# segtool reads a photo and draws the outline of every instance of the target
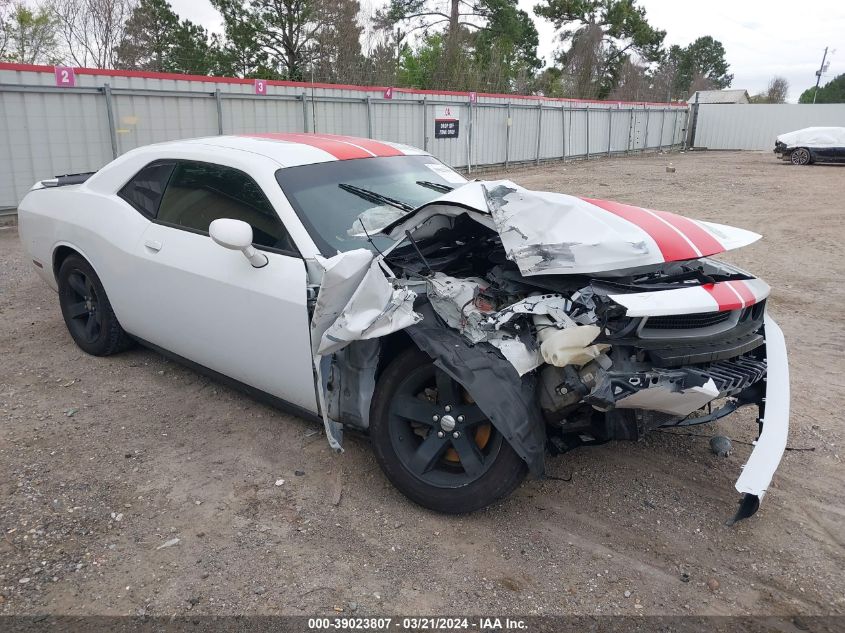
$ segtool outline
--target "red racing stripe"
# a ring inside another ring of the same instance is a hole
[[[339,141],[351,143],[367,150],[379,157],[402,156],[403,152],[390,145],[371,139],[339,135],[321,135],[321,137],[335,139]]]
[[[647,233],[657,244],[665,261],[675,261],[689,259],[694,259],[700,256],[695,250],[674,228],[640,208],[616,202],[586,198],[581,199],[632,223]]]
[[[251,134],[246,136],[304,144],[328,152],[338,159],[343,160],[364,158],[397,156],[404,155],[401,151],[389,145],[368,139],[337,135],[302,133],[263,133],[261,134]]]
[[[724,311],[735,310],[743,307],[743,303],[734,291],[727,285],[731,282],[720,282],[713,284],[705,284],[700,287],[707,291],[716,301],[719,307],[718,311]]]
[[[738,280],[734,281],[724,282],[731,286],[740,295],[746,306],[752,305],[758,302],[757,297],[744,281]]]
[[[327,138],[301,133],[264,133],[245,135],[255,138],[261,138],[303,144],[325,151],[340,160],[367,158],[373,157],[372,153],[350,144]]]
[[[703,256],[711,255],[725,251],[724,246],[702,227],[688,218],[664,211],[650,210],[660,217],[682,232],[701,252]]]

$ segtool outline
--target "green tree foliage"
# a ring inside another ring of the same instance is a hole
[[[809,88],[802,93],[799,98],[799,103],[805,104],[807,103],[812,104],[814,94],[816,94],[815,103],[845,103],[845,74],[841,74],[823,86],[819,88],[817,94],[815,86]]]
[[[676,62],[677,70],[673,86],[673,97],[680,99],[686,99],[694,90],[713,89],[726,89],[732,84],[733,74],[728,73],[729,66],[725,58],[726,53],[722,43],[710,36],[704,36],[697,39],[686,47],[672,46],[669,51],[668,57]]]
[[[204,75],[214,74],[219,64],[219,51],[211,45],[208,32],[202,27],[187,20],[182,20],[175,31],[171,49],[165,67],[167,72]]]
[[[0,59],[29,64],[41,63],[52,64],[58,63],[63,59],[58,44],[58,24],[53,14],[45,7],[32,9],[22,2],[0,4]]]
[[[515,0],[487,0],[482,8],[487,21],[487,25],[475,34],[473,45],[474,69],[481,81],[478,89],[494,92],[526,91],[528,83],[542,66],[542,62],[537,58],[537,48],[539,44],[539,35],[531,17],[524,11],[518,9]]]
[[[398,85],[423,89],[432,89],[438,86],[440,62],[444,53],[445,46],[444,42],[445,36],[441,33],[424,36],[418,48],[413,49],[407,45],[401,50],[397,80]]]
[[[270,67],[269,56],[256,35],[261,29],[260,18],[256,12],[247,11],[239,0],[211,0],[212,4],[223,16],[224,37],[215,36],[215,47],[219,52],[217,66],[219,74],[228,76],[277,78],[281,76],[277,69]]]
[[[127,20],[123,38],[116,50],[116,68],[191,74],[209,74],[215,69],[217,62],[217,53],[209,43],[209,37],[205,29],[187,20],[181,21],[166,0],[141,0]]]
[[[167,0],[141,0],[128,19],[123,39],[117,47],[116,67],[123,69],[131,69],[164,72],[172,45],[174,34],[179,25],[179,20]]]
[[[542,65],[536,54],[539,38],[535,25],[528,14],[517,7],[517,0],[477,0],[471,3],[460,0],[392,0],[387,8],[377,14],[377,21],[384,28],[391,29],[399,60],[398,84],[414,87],[436,87],[448,89],[508,92],[527,88],[533,76]],[[417,33],[423,34],[412,47],[408,42]]]
[[[314,60],[317,36],[322,28],[320,10],[322,3],[317,0],[250,0],[245,5],[238,0],[211,0],[223,17],[228,39],[232,39],[232,33],[237,34],[239,50],[248,50],[248,43],[252,39],[252,46],[259,54],[246,74],[253,74],[260,70],[265,71],[268,78],[278,77],[294,80],[307,79],[307,71]]]
[[[660,61],[665,32],[651,26],[647,21],[645,9],[636,5],[636,0],[545,0],[534,7],[535,14],[551,21],[560,32],[559,36],[565,47],[558,53],[557,61],[563,70],[561,79],[565,85],[561,87],[568,95],[583,98],[604,98],[614,88],[627,61],[634,54],[645,64]]]

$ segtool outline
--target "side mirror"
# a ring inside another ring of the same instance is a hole
[[[227,249],[241,251],[254,268],[260,268],[267,265],[268,259],[264,254],[259,252],[252,246],[253,236],[252,228],[248,223],[234,219],[222,218],[212,221],[209,227],[209,235],[214,242]]]

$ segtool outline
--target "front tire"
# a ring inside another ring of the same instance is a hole
[[[792,164],[801,166],[808,165],[811,161],[811,154],[807,148],[797,148],[791,153],[790,158]]]
[[[464,388],[436,366],[428,355],[414,347],[401,353],[385,370],[380,378],[371,407],[370,435],[376,457],[387,478],[407,497],[426,508],[449,514],[467,513],[483,508],[508,495],[521,483],[527,472],[525,463],[481,411]]]
[[[120,325],[112,309],[104,288],[94,269],[85,259],[78,255],[70,255],[62,262],[57,276],[60,306],[68,330],[75,343],[86,353],[96,356],[107,356],[128,348],[132,342]]]

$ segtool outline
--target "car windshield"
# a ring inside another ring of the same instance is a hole
[[[464,178],[431,156],[396,156],[335,161],[280,169],[275,175],[283,191],[320,250],[326,256],[359,248],[383,250],[393,243],[389,237],[373,234],[415,208],[439,197],[444,193],[466,182]]]

